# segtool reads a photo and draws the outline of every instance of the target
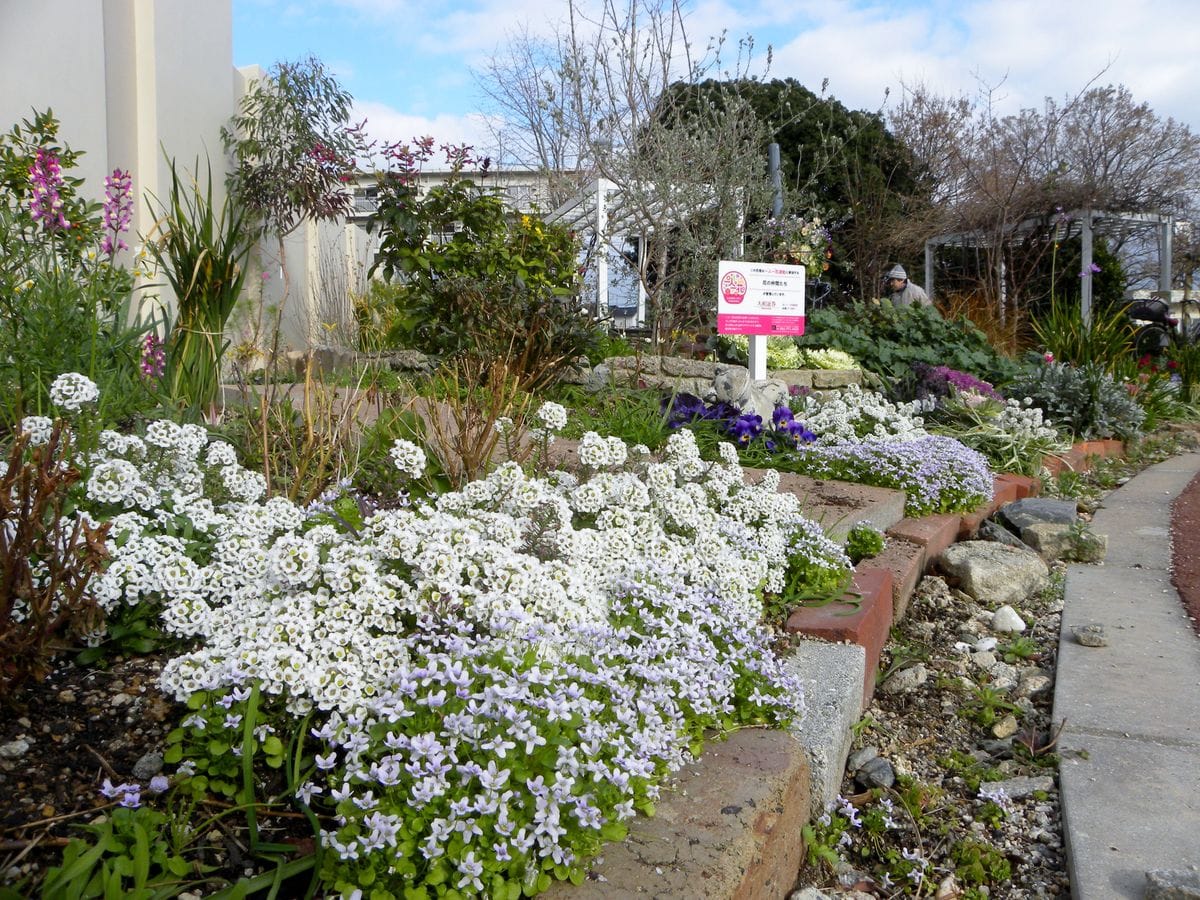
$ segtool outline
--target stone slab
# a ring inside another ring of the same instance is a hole
[[[1067,571],[1052,718],[1062,727],[1059,743],[1063,819],[1073,896],[1082,900],[1144,897],[1147,869],[1177,869],[1200,856],[1200,671],[1200,646],[1170,582],[1170,503],[1200,471],[1200,455],[1192,452],[1153,466],[1107,497],[1093,518],[1092,529],[1110,535],[1110,553],[1103,566],[1071,565]],[[1076,627],[1102,624],[1108,641],[1104,647],[1083,647],[1074,637]]]
[[[1128,900],[1145,896],[1147,869],[1177,869],[1200,858],[1200,745],[1176,745],[1109,735],[1079,733],[1068,724],[1059,741],[1063,823],[1072,896],[1081,900]]]
[[[1196,637],[1165,569],[1130,569],[1106,563],[1102,566],[1070,565],[1067,570],[1066,597],[1062,620],[1053,717],[1058,721],[1067,720],[1072,727],[1105,732],[1136,734],[1156,740],[1200,744],[1200,641]],[[1105,648],[1082,647],[1073,637],[1074,627],[1094,623],[1103,625],[1109,644]],[[1157,686],[1154,697],[1146,697],[1147,687]]]
[[[799,679],[803,687],[806,713],[790,730],[805,749],[811,773],[811,794],[814,811],[820,812],[836,801],[853,737],[851,729],[863,712],[862,690],[865,674],[866,649],[858,645],[801,639],[784,660],[790,673]]]
[[[790,492],[800,499],[803,512],[819,524],[833,540],[842,541],[855,524],[865,521],[869,522],[881,531],[885,531],[903,518],[906,497],[903,491],[825,479],[818,479],[790,473],[780,473],[780,491]],[[748,483],[756,483],[764,477],[767,470],[747,468],[744,473]]]
[[[541,896],[558,900],[614,900],[633,896],[757,900],[776,900],[787,895],[794,883],[805,853],[800,831],[812,815],[809,791],[810,776],[804,750],[789,732],[764,729],[743,729],[732,734],[727,741],[711,743],[698,761],[685,767],[659,800],[654,818],[636,817],[624,842],[606,846],[580,886],[558,883]]]

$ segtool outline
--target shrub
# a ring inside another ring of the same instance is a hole
[[[1145,413],[1132,396],[1128,385],[1116,381],[1097,363],[1076,366],[1054,362],[1033,365],[1010,386],[1010,394],[1015,397],[1029,397],[1033,405],[1040,407],[1048,418],[1080,440],[1088,440],[1115,437],[1126,439],[1137,435],[1144,421]]]
[[[401,285],[388,341],[437,356],[472,355],[483,359],[504,358],[521,362],[513,373],[526,390],[550,384],[596,345],[598,338],[594,325],[583,316],[578,301],[577,243],[565,226],[547,223],[532,215],[511,216],[502,200],[461,175],[465,161],[460,155],[447,181],[420,195],[410,167],[418,162],[410,155],[399,172],[391,172],[381,180],[378,209],[370,224],[382,235],[380,249],[372,269]],[[431,154],[431,143],[419,158],[423,161]]]
[[[60,420],[44,431],[45,421],[30,424],[40,433],[25,430],[15,440],[0,480],[0,704],[7,700],[26,680],[44,677],[58,643],[66,636],[79,638],[92,632],[102,623],[102,614],[87,588],[107,556],[104,543],[108,525],[98,525],[70,512],[69,494],[82,475],[74,466],[70,435]]]
[[[932,365],[943,365],[978,376],[993,384],[1004,384],[1017,374],[1019,365],[996,351],[981,332],[967,319],[946,320],[929,306],[894,307],[889,304],[872,304],[859,301],[844,309],[827,308],[815,310],[806,318],[806,333],[795,341],[802,347],[832,347],[849,353],[865,369],[890,380],[903,378],[917,361]]]

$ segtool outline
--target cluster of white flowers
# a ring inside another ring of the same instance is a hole
[[[547,431],[557,432],[565,428],[568,420],[567,411],[562,405],[551,401],[543,402],[535,414],[535,417]]]
[[[839,393],[822,399],[813,394],[803,398],[803,406],[794,413],[817,437],[817,444],[830,444],[872,438],[905,442],[927,435],[921,414],[927,407],[920,401],[896,404],[877,392],[865,391],[857,385],[851,385]]]
[[[629,455],[628,447],[619,437],[603,437],[593,432],[589,432],[585,435],[578,448],[579,459],[582,465],[592,469],[601,469],[614,468],[624,465]]]
[[[93,584],[103,607],[156,600],[168,631],[204,641],[201,647],[167,664],[163,685],[180,698],[235,678],[260,677],[267,694],[286,694],[291,709],[352,710],[368,700],[403,653],[399,641],[421,617],[458,616],[488,631],[517,616],[560,636],[605,622],[617,588],[648,563],[665,568],[690,585],[715,592],[733,607],[759,616],[761,590],[782,591],[787,559],[801,546],[840,565],[841,550],[802,515],[795,496],[777,492],[774,479],[746,486],[732,447],[716,465],[702,461],[691,431],[672,434],[662,461],[652,462],[616,438],[585,435],[580,454],[590,476],[534,478],[510,462],[480,480],[412,508],[380,511],[355,534],[320,524],[282,497],[262,503],[263,477],[238,466],[228,444],[208,442],[202,428],[155,422],[141,439],[105,431],[86,486],[94,514],[115,519],[110,534],[111,565]],[[399,445],[400,462],[415,468],[419,447]],[[560,638],[547,638],[541,652],[551,654]]]
[[[397,439],[393,444],[389,452],[390,457],[398,470],[412,479],[418,479],[424,471],[427,463],[426,456],[422,448],[406,440]]]
[[[24,434],[28,434],[30,446],[40,446],[46,444],[50,439],[54,421],[48,417],[37,415],[23,417],[20,424],[20,431]]]
[[[53,404],[69,412],[78,412],[84,405],[95,402],[99,396],[99,389],[92,380],[79,373],[65,373],[58,376],[52,383],[49,389],[49,397]]]
[[[1022,401],[1015,398],[1009,398],[994,419],[993,423],[996,428],[1024,440],[1044,441],[1055,443],[1064,443],[1057,430],[1044,416],[1043,410],[1039,407],[1033,406],[1031,400]]]
[[[263,477],[239,467],[234,449],[194,427],[156,421],[141,438],[104,431],[87,466],[88,515],[109,521],[110,566],[92,584],[103,607],[153,601],[166,631],[193,641],[193,649],[165,664],[162,688],[182,700],[202,690],[231,717],[256,683],[265,702],[296,716],[317,710],[318,772],[299,792],[305,803],[330,802],[324,841],[350,868],[367,853],[394,853],[396,833],[418,811],[418,851],[429,866],[445,856],[460,891],[478,890],[480,857],[570,866],[605,823],[631,816],[636,803],[653,801],[661,775],[686,763],[695,726],[749,714],[748,722],[800,714],[801,692],[769,651],[770,635],[760,626],[762,593],[783,591],[788,559],[806,552],[834,567],[848,566],[839,548],[802,514],[795,496],[779,492],[776,472],[748,486],[732,445],[722,445],[718,463],[703,461],[690,430],[673,433],[659,461],[617,439],[588,433],[581,442],[582,473],[533,477],[512,461],[458,490],[406,508],[380,510],[355,530],[277,496],[263,502]],[[392,459],[411,474],[424,459],[416,445],[397,443]],[[512,784],[509,760],[517,752],[538,774]],[[548,429],[566,424],[552,404],[537,415]],[[209,721],[200,709],[184,726],[202,730]]]

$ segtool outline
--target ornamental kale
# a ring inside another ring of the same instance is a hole
[[[983,397],[1002,402],[1004,398],[991,384],[968,373],[954,369],[944,365],[932,365],[921,362],[914,362],[909,377],[901,379],[897,387],[897,393],[903,400],[940,400],[954,394],[979,395]]]

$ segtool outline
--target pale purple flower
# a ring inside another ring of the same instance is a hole
[[[111,175],[105,178],[106,193],[102,213],[105,232],[101,240],[101,252],[110,257],[120,250],[128,249],[128,245],[118,236],[129,229],[133,214],[132,181],[130,172],[114,169]]]

